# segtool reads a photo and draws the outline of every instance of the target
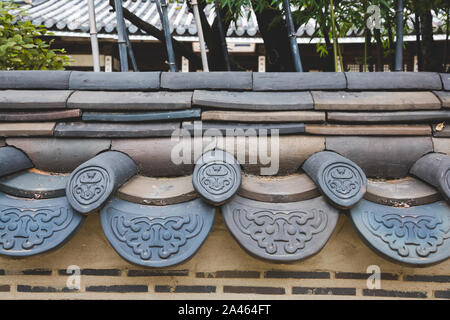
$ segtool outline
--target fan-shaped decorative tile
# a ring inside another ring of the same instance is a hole
[[[358,232],[367,243],[378,252],[398,262],[419,266],[440,262],[450,257],[450,206],[443,201],[425,205],[406,208],[399,208],[386,206],[363,200],[351,210],[351,218]]]
[[[338,211],[326,202],[324,198],[320,197],[305,201],[286,203],[272,203],[256,201],[243,198],[235,195],[231,201],[222,207],[223,215],[227,226],[239,243],[252,254],[265,259],[277,261],[294,261],[306,258],[320,251],[328,240],[336,225],[339,216]]]
[[[148,267],[167,267],[183,262],[195,254],[207,237],[213,225],[215,214],[215,208],[207,204],[200,199],[180,204],[165,206],[144,206],[113,198],[101,211],[101,221],[104,233],[115,250],[126,260],[132,263]]]
[[[43,200],[33,200],[13,198],[4,194],[0,193],[0,254],[11,256],[29,256],[45,252],[63,245],[77,230],[81,225],[85,218],[73,210],[70,206],[65,197]]]

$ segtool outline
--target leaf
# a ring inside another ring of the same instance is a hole
[[[436,131],[439,132],[443,131],[445,127],[445,122],[444,122],[437,124],[435,128]]]
[[[39,38],[40,36],[49,34],[45,27],[33,25],[31,21],[22,19],[27,15],[25,11],[20,9],[17,5],[11,2],[0,1],[0,69],[13,70],[34,70],[38,69],[47,70],[63,69],[63,63],[69,64],[69,57],[62,55],[58,56],[58,54],[66,52],[59,49],[51,49],[52,40],[48,40],[45,38]]]

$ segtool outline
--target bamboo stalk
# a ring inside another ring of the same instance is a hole
[[[223,22],[221,17],[220,6],[218,2],[218,0],[215,0],[215,9],[218,21],[218,28],[221,39],[221,45],[223,53],[225,63],[227,70],[227,71],[231,71],[231,66],[226,39],[226,35],[224,29]]]
[[[330,0],[331,12],[332,27],[333,39],[334,39],[333,43],[333,47],[335,64],[335,70],[337,73],[338,69],[338,55],[337,40],[337,36],[335,23],[335,19],[334,4],[333,0]]]
[[[160,15],[160,19],[164,30],[166,46],[167,48],[168,58],[168,62],[170,69],[171,72],[178,72],[178,70],[177,66],[175,62],[175,56],[171,37],[170,26],[168,19],[167,7],[168,5],[166,1],[167,0],[157,0],[156,2],[159,15]]]
[[[100,72],[100,62],[99,47],[97,35],[96,18],[95,13],[95,9],[94,0],[88,0],[89,12],[90,33],[92,52],[93,64],[94,72]]]
[[[287,26],[290,42],[293,60],[294,60],[294,65],[297,72],[303,72],[299,49],[297,41],[297,38],[294,26],[289,0],[283,0],[283,4],[284,6]]]
[[[209,72],[208,59],[207,59],[205,42],[204,38],[202,25],[201,21],[200,16],[197,0],[191,0],[191,4],[193,8],[194,16],[197,27],[197,32],[199,40],[202,61],[203,71],[205,72]]]
[[[120,0],[115,0],[115,4],[117,24],[118,41],[120,61],[121,68],[121,72],[127,72],[129,71],[127,50],[126,41],[124,33],[124,19],[123,14],[122,1]]]
[[[395,67],[395,71],[402,71],[403,69],[403,11],[404,7],[403,4],[403,0],[397,0],[397,33],[396,52]]]

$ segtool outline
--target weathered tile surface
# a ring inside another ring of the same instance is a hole
[[[69,77],[72,71],[64,71],[34,70],[32,71],[0,71],[0,89],[41,89],[62,90],[69,89]]]
[[[279,135],[283,135],[298,134],[305,132],[305,124],[301,123],[280,123],[276,124],[268,123],[270,124],[256,123],[240,123],[206,122],[201,122],[201,128],[202,132],[209,131],[213,130],[219,132],[223,135],[231,135],[235,136],[244,135],[248,132],[251,131],[257,135],[261,134],[260,133],[263,129],[266,135],[270,135],[274,131],[272,130],[277,130]],[[182,127],[192,133],[196,130],[196,127],[200,128],[200,126],[194,123],[190,122],[183,122]]]
[[[352,125],[320,125],[306,124],[306,133],[318,135],[331,135],[333,136],[346,135],[357,136],[355,135],[366,136],[424,136],[431,135],[431,125]]]
[[[133,124],[111,123],[91,123],[73,122],[71,123],[59,123],[56,125],[54,133],[56,137],[77,137],[84,138],[82,137],[97,138],[120,138],[143,137],[160,137],[171,136],[174,131],[180,128],[180,123],[165,123]]]
[[[450,138],[435,138],[433,137],[432,141],[433,139],[434,152],[444,153],[450,155]]]
[[[449,91],[450,91],[450,73],[443,73],[441,74],[440,74],[442,81],[444,90]]]
[[[431,92],[346,92],[342,91],[336,92],[314,91],[312,93],[315,105],[315,109],[320,110],[347,110],[351,111],[402,110],[414,110],[437,109],[441,109],[441,101]]]
[[[445,124],[443,128],[442,128],[440,124],[436,125],[433,125],[433,135],[436,137],[450,138],[450,125]]]
[[[200,72],[181,73],[163,72],[161,75],[161,88],[172,90],[185,90],[202,89],[221,90],[219,89],[228,90],[252,90],[252,72],[210,72],[206,73]]]
[[[12,176],[9,176],[0,180],[0,191],[20,198],[41,199],[47,199],[65,196],[65,190],[68,177],[63,175],[54,175],[37,173],[32,170],[24,173],[20,172]]]
[[[410,169],[414,163],[424,155],[432,151],[433,147],[431,137],[363,137],[351,136],[347,137],[326,137],[326,150],[334,151],[353,161],[361,167],[368,178],[402,178],[407,176]]]
[[[328,112],[327,117],[327,121],[331,123],[346,123],[350,124],[361,123],[429,123],[450,120],[450,111],[446,110],[440,111],[409,111],[387,112]]]
[[[261,123],[270,123],[293,122],[324,122],[326,117],[325,112],[305,111],[278,111],[272,112],[228,111],[204,111],[201,117],[203,121],[244,122],[250,123],[254,122]],[[449,113],[449,119],[450,117],[450,111]]]
[[[51,121],[69,119],[79,118],[81,115],[81,109],[72,109],[70,110],[47,111],[37,112],[0,112],[0,121],[22,122],[23,121]]]
[[[310,92],[239,92],[219,91],[219,92],[200,90],[195,90],[193,98],[193,104],[212,108],[259,111],[277,111],[300,110],[310,110],[315,107]]]
[[[368,179],[368,185],[367,192],[364,199],[383,205],[401,207],[410,206],[415,206],[433,203],[441,199],[439,192],[433,187],[415,178],[409,176],[403,179],[387,180],[376,180]]]
[[[8,176],[8,175],[16,173],[33,167],[33,163],[32,163],[27,155],[22,151],[12,146],[8,146],[0,148],[0,177]]]
[[[433,186],[437,188],[440,192],[445,200],[450,200],[450,188],[449,177],[448,173],[450,170],[450,156],[439,153],[431,153],[426,155],[417,161],[410,170],[411,175],[413,175]]]
[[[289,176],[277,177],[265,177],[249,175],[244,175],[242,178],[242,185],[238,192],[240,196],[253,200],[265,202],[278,203],[283,203],[301,201],[311,199],[320,196],[320,193],[315,183],[305,174],[294,174]]]
[[[193,139],[189,137],[173,141],[169,138],[127,139],[112,139],[112,149],[126,153],[136,162],[142,175],[153,177],[174,177],[192,174],[195,161],[203,153],[214,148],[221,149],[233,154],[247,173],[258,175],[286,175],[295,173],[306,159],[313,154],[325,149],[325,141],[324,137],[291,136],[280,136],[278,140],[269,136],[265,141],[254,137],[227,137],[223,139],[218,139],[216,143],[207,138],[201,140],[197,138]],[[259,155],[250,152],[256,145],[261,151]],[[197,145],[201,146],[198,155],[194,153]],[[173,154],[176,161],[172,161]]]
[[[344,73],[321,72],[313,73],[290,73],[253,73],[253,91],[284,91],[307,90],[337,90],[346,89],[347,85],[346,79]]]
[[[442,103],[442,107],[445,108],[450,108],[450,91],[434,91],[434,95],[435,93],[441,101]]]
[[[160,87],[160,72],[114,72],[110,73],[100,72],[83,72],[73,71],[70,77],[69,84],[69,89],[74,90],[121,91],[149,91],[158,90]]]
[[[192,183],[192,176],[187,176],[175,178],[155,178],[140,176],[136,176],[129,181],[118,190],[117,195],[118,198],[131,202],[146,205],[154,205],[163,206],[190,201],[198,197],[194,189]]]
[[[169,138],[147,138],[143,139],[112,139],[112,149],[126,153],[133,159],[138,166],[140,174],[149,177],[174,177],[188,175],[192,174],[193,167],[195,159],[191,155],[192,147],[190,138],[186,140],[182,139],[179,141],[173,141]],[[187,157],[186,163],[178,163],[172,162],[172,152],[176,147],[180,147],[181,156]],[[181,150],[184,143],[186,146],[186,151]],[[189,155],[185,155],[188,151]]]
[[[422,90],[442,90],[442,83],[438,73],[426,72],[377,72],[373,73],[363,72],[347,72],[346,75],[349,90],[413,90],[417,91]]]
[[[41,136],[52,136],[56,123],[52,122],[27,123],[26,123],[20,122],[22,123],[0,123],[0,136],[7,137],[20,137]]]
[[[25,90],[0,90],[0,109],[57,109],[66,107],[66,102],[72,92],[67,90],[41,90],[37,91]]]
[[[156,92],[144,92],[90,91],[75,91],[68,101],[68,108],[79,108],[85,110],[123,110],[127,111],[136,110],[174,110],[191,108],[192,92],[166,92],[162,91]]]
[[[36,168],[45,171],[59,173],[71,173],[76,167],[103,151],[109,149],[111,142],[109,139],[69,139],[47,138],[7,138],[8,145],[14,146],[24,151],[30,157]]]
[[[88,122],[159,122],[168,121],[173,120],[180,120],[199,119],[201,115],[201,109],[189,109],[187,110],[182,110],[159,112],[139,112],[117,113],[95,112],[84,112],[83,115],[82,120]]]
[[[271,176],[276,175],[282,176],[296,173],[299,169],[305,160],[313,154],[324,150],[325,146],[325,138],[322,137],[302,136],[291,135],[293,136],[281,136],[278,138],[270,137],[266,139],[259,139],[255,141],[256,138],[240,137],[223,139],[222,143],[218,143],[217,147],[229,152],[233,154],[247,173],[255,175],[267,175]],[[257,158],[254,151],[256,145],[259,151]]]

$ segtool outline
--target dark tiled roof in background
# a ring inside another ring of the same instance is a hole
[[[32,5],[26,4],[22,1],[16,1],[31,14],[26,18],[36,24],[42,24],[52,30],[61,31],[89,33],[88,14],[88,6],[86,0],[34,0]],[[171,28],[174,35],[181,36],[197,36],[197,31],[193,15],[188,10],[186,0],[169,4],[168,11]],[[248,8],[244,8],[236,24],[231,25],[227,33],[228,37],[254,37],[259,36],[257,20],[253,11]],[[149,0],[123,0],[123,6],[142,19],[161,29],[161,26],[155,3]],[[116,33],[116,20],[115,13],[111,11],[108,0],[95,0],[97,26],[99,33]],[[300,26],[296,36],[308,38],[312,36],[316,29],[316,23],[312,19],[305,25]],[[215,18],[214,4],[209,4],[204,11],[210,24]],[[127,22],[128,30],[131,35],[144,34],[136,27]],[[433,21],[435,29],[443,29],[444,22],[434,16]],[[354,28],[349,30],[346,36],[364,36]],[[412,29],[412,21],[408,19],[408,26]],[[445,30],[441,30],[444,35]]]

